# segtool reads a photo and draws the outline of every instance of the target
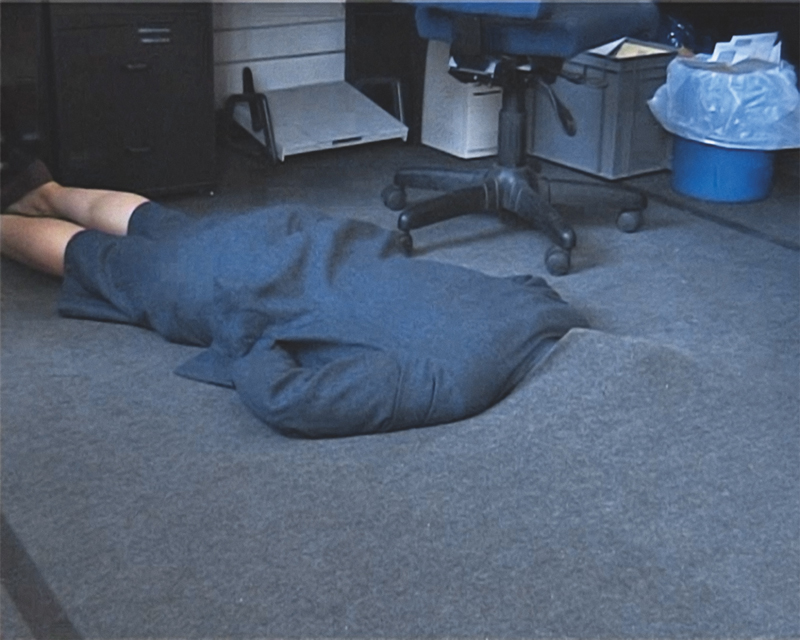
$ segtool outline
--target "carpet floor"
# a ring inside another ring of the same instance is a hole
[[[324,441],[287,440],[255,420],[230,390],[199,384],[170,373],[197,350],[166,342],[150,332],[127,326],[59,318],[55,312],[59,283],[5,260],[2,265],[2,638],[417,638],[787,638],[800,636],[800,212],[796,156],[784,156],[769,200],[729,206],[702,202],[672,192],[667,171],[624,181],[650,197],[644,229],[623,235],[604,211],[571,212],[579,238],[570,274],[554,279],[543,269],[547,240],[522,224],[474,214],[415,232],[416,259],[452,262],[496,275],[540,274],[590,319],[591,329],[572,331],[508,398],[483,414],[456,424],[384,435]],[[294,157],[277,167],[221,148],[218,192],[170,198],[166,203],[197,215],[218,215],[292,200],[392,228],[397,218],[380,203],[380,190],[401,165],[433,163],[482,166],[486,160],[460,161],[423,147],[391,142]],[[547,175],[577,177],[568,169],[545,163]]]

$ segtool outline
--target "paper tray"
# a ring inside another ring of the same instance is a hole
[[[330,83],[308,85],[264,92],[267,98],[278,160],[283,161],[286,156],[320,150],[398,138],[407,140],[408,127],[385,111],[355,88],[343,80]],[[264,134],[252,132],[249,107],[241,103],[234,109],[234,119],[264,145]]]

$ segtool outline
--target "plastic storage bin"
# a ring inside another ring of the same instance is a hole
[[[774,151],[767,151],[725,148],[703,143],[676,136],[674,142],[672,187],[678,192],[704,200],[720,202],[749,202],[764,199],[770,194],[774,168]]]
[[[639,55],[618,58],[621,44],[607,54],[584,52],[566,62],[563,70],[584,80],[580,85],[559,77],[552,86],[557,96],[571,112],[577,125],[577,134],[572,138],[565,133],[545,90],[538,87],[531,96],[528,150],[532,155],[605,178],[614,179],[670,168],[671,137],[658,123],[647,106],[647,101],[665,81],[667,67],[676,50],[666,46],[627,39],[624,43],[640,50]]]

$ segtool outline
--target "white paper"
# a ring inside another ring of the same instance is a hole
[[[627,39],[624,37],[614,41],[594,48],[589,50],[589,53],[605,56],[610,55],[617,47],[623,43]]]
[[[467,68],[463,66],[459,67],[459,66],[453,57],[450,57],[448,65],[450,69],[459,69],[466,72],[470,72],[488,75],[494,75],[497,64],[497,60],[489,60],[485,68],[481,69],[477,69]]]
[[[779,33],[769,33],[734,36],[729,42],[716,44],[714,51],[709,61],[734,65],[745,60],[760,60],[777,64],[781,62],[781,43],[777,41]]]
[[[671,49],[667,47],[653,43],[641,42],[624,37],[612,42],[588,50],[588,53],[610,58],[620,59],[662,54],[669,52]]]

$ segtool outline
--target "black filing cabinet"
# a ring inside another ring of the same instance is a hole
[[[56,174],[63,184],[133,191],[147,195],[210,188],[214,182],[215,131],[211,5],[184,3],[85,3],[49,3],[49,31],[51,51]]]

